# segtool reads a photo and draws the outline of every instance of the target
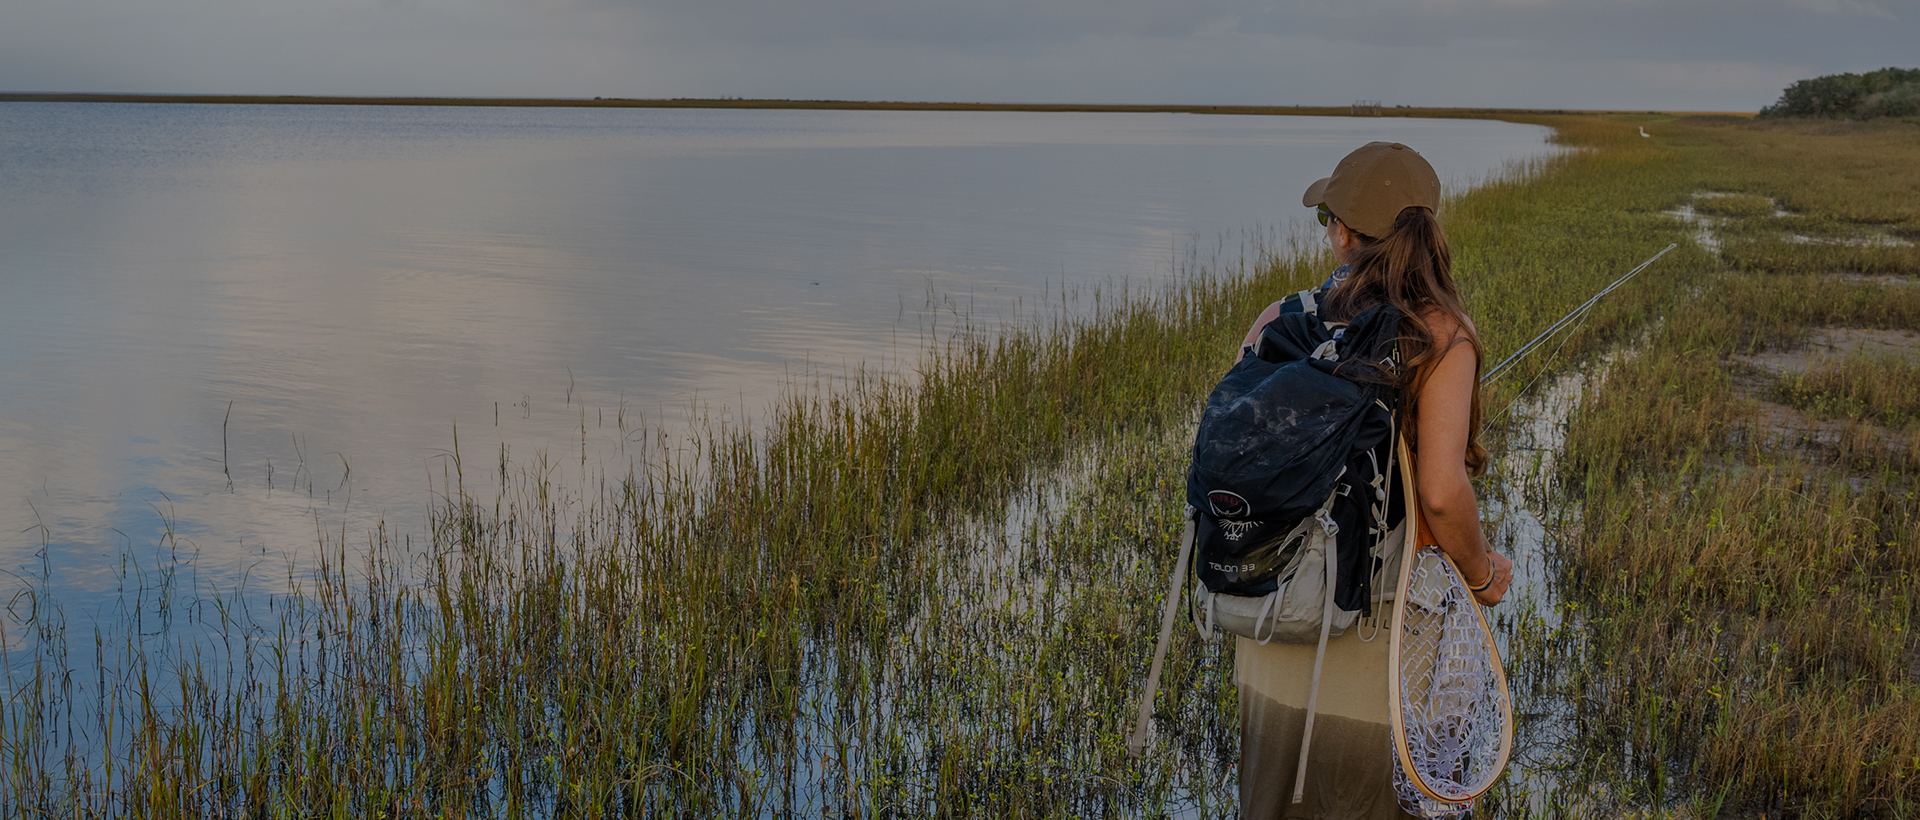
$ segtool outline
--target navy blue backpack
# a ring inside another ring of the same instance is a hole
[[[1159,636],[1129,750],[1136,758],[1142,753],[1177,605],[1188,573],[1195,579],[1189,604],[1202,637],[1211,638],[1216,627],[1259,641],[1318,643],[1300,759],[1304,767],[1327,641],[1372,611],[1374,579],[1396,553],[1390,535],[1404,517],[1394,458],[1401,402],[1397,388],[1400,311],[1388,304],[1366,310],[1342,325],[1320,320],[1314,290],[1283,299],[1281,310],[1210,394],[1197,430],[1187,482],[1187,516],[1179,556],[1170,577]]]
[[[1207,592],[1256,598],[1276,591],[1283,571],[1303,542],[1300,525],[1329,504],[1337,545],[1335,602],[1340,610],[1370,614],[1376,545],[1401,518],[1391,460],[1401,396],[1392,383],[1396,371],[1400,312],[1389,304],[1368,309],[1341,326],[1321,322],[1311,290],[1286,298],[1281,315],[1265,326],[1251,350],[1227,373],[1209,397],[1195,439],[1186,492],[1194,523],[1193,569]]]

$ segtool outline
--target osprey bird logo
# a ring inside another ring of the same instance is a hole
[[[1217,520],[1217,524],[1228,541],[1239,541],[1245,538],[1247,533],[1258,526],[1259,522],[1247,521]]]

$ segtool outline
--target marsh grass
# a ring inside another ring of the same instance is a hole
[[[1615,776],[1719,785],[1741,809],[1850,812],[1864,805],[1888,807],[1913,798],[1920,774],[1920,698],[1910,624],[1920,561],[1920,515],[1906,465],[1884,447],[1809,449],[1766,428],[1733,378],[1727,357],[1757,330],[1735,311],[1699,304],[1687,323],[1656,334],[1648,350],[1609,371],[1571,426],[1563,476],[1579,489],[1584,525],[1567,552],[1565,570],[1588,655],[1561,659],[1553,670],[1576,697],[1594,743],[1601,748],[1635,750]],[[1876,300],[1907,298],[1909,309],[1920,306],[1905,290],[1884,287]]]
[[[1871,232],[1858,232],[1845,234],[1851,241],[1808,241],[1776,233],[1730,237],[1726,248],[1741,264],[1755,271],[1780,273],[1822,269],[1826,272],[1842,272],[1866,275],[1882,274],[1905,275],[1920,274],[1920,251],[1910,243],[1897,244]]]
[[[1920,420],[1920,363],[1903,356],[1890,355],[1856,354],[1837,360],[1832,360],[1808,372],[1782,374],[1775,385],[1775,395],[1785,403],[1806,411],[1818,418],[1842,418],[1857,421],[1870,421],[1895,429],[1903,429]]]
[[[165,550],[129,574],[118,611],[192,627],[84,634],[54,605],[49,572],[24,581],[0,627],[8,661],[0,750],[9,813],[75,816],[839,816],[1229,816],[1238,739],[1228,648],[1177,632],[1145,761],[1125,758],[1127,716],[1146,664],[1177,525],[1193,412],[1225,368],[1247,323],[1268,301],[1325,277],[1326,255],[1298,246],[1244,249],[1240,262],[1186,262],[1167,287],[1103,295],[1094,309],[1044,315],[991,334],[964,329],[930,348],[913,374],[866,373],[793,392],[755,425],[712,418],[679,439],[626,429],[631,466],[563,473],[558,463],[449,449],[427,533],[321,531],[316,565],[288,568],[286,595],[178,586],[190,558]],[[1914,327],[1920,288],[1818,277],[1832,268],[1812,254],[1762,266],[1755,242],[1717,254],[1686,243],[1485,394],[1496,449],[1515,419],[1497,411],[1568,373],[1592,383],[1541,486],[1512,502],[1549,505],[1550,596],[1498,612],[1523,712],[1564,716],[1564,793],[1603,796],[1626,807],[1845,814],[1919,799],[1920,717],[1912,671],[1916,511],[1909,473],[1883,448],[1814,448],[1761,425],[1734,356],[1799,341],[1812,326]],[[1665,213],[1707,189],[1782,201],[1809,217],[1916,228],[1910,199],[1863,208],[1825,174],[1870,169],[1850,148],[1896,156],[1905,144],[1894,130],[1800,131],[1717,119],[1503,114],[1552,126],[1568,153],[1514,169],[1444,208],[1460,278],[1490,361],[1502,357],[1640,260],[1691,231]],[[1576,810],[1528,801],[1512,785],[1486,805],[1515,814]],[[1865,183],[1891,195],[1914,181],[1882,173]]]
[[[1672,202],[1713,203],[1701,190],[1737,190],[1753,198],[1748,206],[1721,210],[1715,224],[1727,268],[1686,294],[1645,340],[1598,374],[1570,425],[1556,477],[1580,524],[1558,542],[1563,619],[1539,630],[1517,661],[1523,679],[1570,712],[1587,751],[1576,756],[1581,780],[1630,797],[1624,804],[1718,816],[1909,816],[1920,802],[1920,644],[1912,634],[1920,565],[1919,461],[1903,436],[1915,361],[1857,356],[1832,360],[1800,375],[1754,374],[1747,362],[1755,355],[1802,350],[1815,327],[1905,331],[1920,327],[1920,292],[1897,276],[1916,272],[1911,248],[1853,241],[1886,228],[1911,231],[1920,172],[1908,160],[1920,140],[1910,129],[1759,126],[1712,117],[1665,123],[1675,154],[1655,173],[1670,185]],[[1766,406],[1780,401],[1845,424],[1798,430]],[[1831,242],[1798,241],[1783,232],[1810,225]],[[1782,203],[1796,216],[1776,217],[1757,207],[1762,199]]]
[[[1911,241],[1920,234],[1920,176],[1909,171],[1920,137],[1910,123],[1789,123],[1695,116],[1674,124],[1704,187],[1770,199],[1791,215],[1774,219],[1738,220],[1727,226],[1725,254],[1729,262],[1744,269],[1773,273],[1920,274],[1920,250]]]
[[[1697,198],[1694,207],[1701,212],[1717,216],[1748,217],[1773,215],[1775,208],[1774,202],[1768,197],[1742,193],[1705,194]]]
[[[165,652],[135,632],[94,641],[122,660],[94,665],[73,656],[57,611],[34,611],[9,627],[33,635],[11,659],[3,720],[10,811],[119,816],[779,816],[1140,815],[1181,807],[1217,814],[1232,731],[1218,710],[1224,655],[1186,648],[1169,670],[1163,713],[1190,727],[1139,766],[1125,759],[1121,721],[1146,643],[1138,618],[1159,594],[1192,398],[1211,387],[1244,323],[1269,297],[1325,275],[1325,259],[1297,250],[1253,270],[1191,266],[1164,290],[1123,294],[991,335],[963,330],[929,352],[911,378],[859,374],[831,389],[797,389],[758,426],[710,420],[679,443],[641,430],[633,468],[563,484],[556,463],[448,455],[426,538],[324,533],[318,567],[290,572],[291,594],[273,600],[168,593],[139,575],[121,608],[217,609],[207,633]],[[490,497],[466,489],[478,473],[497,477]]]

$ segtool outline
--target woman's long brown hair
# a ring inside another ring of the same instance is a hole
[[[1451,256],[1442,230],[1432,209],[1417,206],[1404,208],[1397,216],[1390,234],[1378,239],[1354,233],[1360,241],[1351,258],[1349,276],[1324,298],[1321,314],[1329,321],[1345,321],[1379,304],[1392,304],[1403,315],[1399,342],[1402,364],[1396,384],[1405,397],[1404,428],[1410,446],[1417,447],[1418,396],[1436,366],[1450,348],[1464,343],[1472,346],[1476,361],[1476,386],[1472,397],[1465,462],[1472,475],[1483,474],[1488,462],[1488,453],[1478,440],[1483,412],[1477,380],[1483,362],[1481,343],[1467,319],[1451,269]],[[1438,314],[1450,318],[1455,334],[1443,347],[1436,344],[1430,320]]]

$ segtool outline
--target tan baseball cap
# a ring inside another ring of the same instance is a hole
[[[1313,207],[1323,204],[1348,227],[1366,236],[1380,238],[1389,234],[1398,215],[1406,207],[1419,206],[1437,210],[1440,197],[1440,183],[1434,169],[1419,153],[1402,144],[1375,141],[1355,150],[1341,160],[1332,176],[1315,181],[1303,194],[1303,205]]]

